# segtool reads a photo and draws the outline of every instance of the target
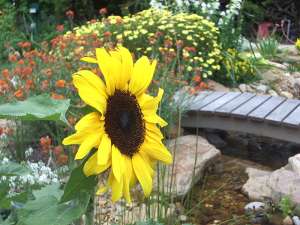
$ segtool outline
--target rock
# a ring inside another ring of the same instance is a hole
[[[182,136],[176,139],[171,140],[168,144],[168,149],[175,155],[174,162],[174,169],[172,190],[174,193],[174,195],[183,196],[187,194],[193,184],[197,183],[202,177],[204,171],[209,165],[214,163],[220,155],[220,151],[213,146],[214,145],[209,144],[207,140],[200,136],[190,135]],[[195,164],[194,179],[193,174],[194,166]],[[167,168],[170,170],[173,168],[169,167]],[[164,180],[170,180],[170,178]],[[174,154],[174,150],[176,153]]]
[[[259,212],[264,212],[265,210],[265,203],[259,202],[251,202],[247,204],[244,208],[244,209],[246,213]]]
[[[246,169],[246,173],[248,174],[249,178],[245,185],[242,187],[242,191],[249,196],[250,199],[255,200],[263,200],[265,196],[271,196],[271,190],[266,184],[271,172],[253,168],[252,169],[251,167]]]
[[[290,93],[286,91],[282,91],[280,94],[280,95],[289,99],[292,99],[293,98],[293,94]]]
[[[283,225],[293,225],[293,222],[290,216],[286,216],[283,221],[282,220]]]
[[[278,96],[277,92],[271,89],[269,91],[268,89],[268,94],[272,96]]]
[[[207,84],[209,88],[210,89],[215,91],[228,92],[230,91],[230,89],[221,84],[217,82],[212,80],[208,80],[207,83]]]
[[[300,225],[300,218],[298,216],[294,216],[293,215],[292,220],[294,224],[295,225]]]
[[[294,157],[290,157],[289,159],[289,163],[293,171],[300,177],[300,154],[295,155]]]
[[[243,186],[242,191],[249,196],[249,199],[262,200],[267,197],[272,199],[276,204],[280,201],[283,196],[289,196],[292,202],[296,204],[300,204],[300,177],[298,169],[299,157],[300,154],[289,158],[287,165],[283,167],[272,172],[258,169],[251,168],[247,168],[246,171],[248,174],[249,178],[245,185]]]
[[[185,215],[180,215],[179,218],[180,222],[186,222],[187,220],[187,216]]]
[[[247,90],[247,85],[245,84],[241,84],[240,83],[239,88],[241,92],[246,92]]]
[[[269,83],[275,82],[281,79],[285,72],[284,70],[277,68],[272,68],[272,69],[265,71],[260,74],[261,77],[264,82]]]
[[[295,78],[294,80],[294,84],[295,88],[300,88],[300,78]]]
[[[260,84],[254,88],[256,89],[258,93],[265,94],[269,88],[269,87],[263,84]]]
[[[279,44],[278,49],[280,52],[284,52],[285,54],[292,55],[299,55],[299,51],[298,50],[295,46],[296,45],[290,44]]]

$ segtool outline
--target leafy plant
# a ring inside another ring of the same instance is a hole
[[[282,198],[279,203],[279,208],[282,212],[284,216],[287,216],[292,214],[293,210],[293,204],[290,198],[291,197],[286,196]]]
[[[259,41],[257,45],[258,50],[261,55],[266,59],[272,59],[276,58],[278,52],[279,42],[273,37],[268,37],[270,38],[266,38]]]
[[[66,123],[68,123],[65,117],[66,112],[69,108],[70,102],[69,100],[57,100],[50,98],[50,96],[46,94],[43,95],[35,96],[28,99],[24,101],[19,101],[0,105],[0,118],[12,119],[27,120],[45,120],[60,121]]]

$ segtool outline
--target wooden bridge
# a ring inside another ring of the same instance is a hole
[[[203,91],[196,97],[189,101],[187,113],[182,117],[182,127],[197,128],[208,128],[244,132],[293,142],[300,143],[300,100],[291,99],[287,99],[283,97],[278,97],[263,95],[256,95],[252,93],[228,92],[215,92]]]

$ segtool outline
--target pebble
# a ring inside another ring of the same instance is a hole
[[[271,90],[268,91],[268,94],[272,96],[278,96],[277,92],[271,89]]]
[[[266,93],[269,88],[268,87],[268,86],[261,84],[255,87],[258,92],[261,93]]]
[[[283,91],[279,94],[282,94],[280,95],[289,99],[293,98],[293,94],[290,93],[286,91]]]
[[[292,220],[294,224],[295,225],[300,225],[300,218],[298,216],[294,216],[293,215]]]
[[[285,217],[283,221],[283,225],[293,225],[293,221],[290,216],[286,216],[288,217]]]
[[[265,211],[265,203],[259,202],[251,202],[247,204],[244,208],[244,209],[246,213],[253,212],[260,212]]]
[[[240,83],[239,88],[241,92],[246,92],[247,90],[247,85],[245,84],[241,84]]]

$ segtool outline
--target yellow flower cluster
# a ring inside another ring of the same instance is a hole
[[[235,80],[237,82],[245,82],[254,78],[255,74],[255,70],[254,67],[249,60],[249,58],[243,58],[236,49],[227,49],[227,55],[224,59],[224,63],[226,68],[227,74],[227,76],[232,78],[233,75]]]
[[[219,31],[213,23],[196,14],[190,14],[182,13],[174,15],[170,12],[166,10],[149,9],[130,16],[126,16],[122,18],[118,16],[111,16],[95,23],[89,23],[83,26],[74,29],[76,36],[80,36],[88,34],[96,34],[102,43],[120,43],[127,47],[138,56],[143,55],[159,57],[160,61],[164,61],[163,57],[167,55],[179,59],[183,62],[185,71],[190,72],[195,68],[201,68],[203,78],[213,75],[213,72],[220,69],[219,63],[221,59],[221,48],[218,41]]]
[[[295,44],[296,48],[300,51],[300,38],[298,38]]]

